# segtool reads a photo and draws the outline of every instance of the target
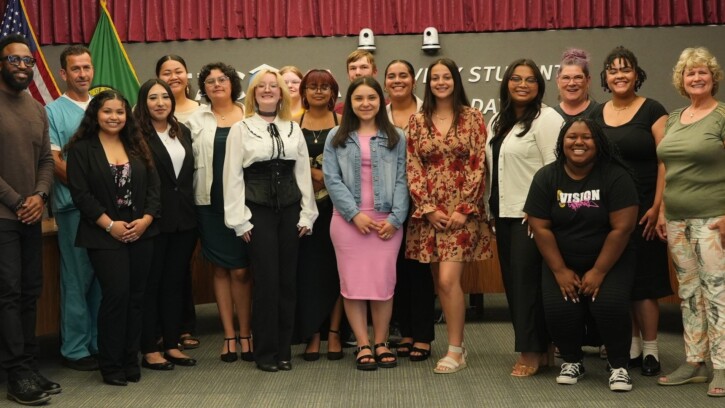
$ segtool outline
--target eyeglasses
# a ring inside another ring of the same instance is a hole
[[[578,75],[572,76],[564,75],[559,78],[559,80],[563,83],[567,83],[567,84],[572,81],[575,83],[580,83],[584,82],[585,78],[583,75]]]
[[[36,59],[32,57],[22,57],[15,55],[8,55],[8,56],[0,58],[0,60],[5,60],[12,65],[17,67],[20,65],[20,61],[24,63],[26,67],[33,67],[36,63]]]
[[[311,86],[306,87],[306,91],[307,90],[314,93],[315,92],[320,92],[322,93],[331,91],[331,86],[327,84],[321,84],[323,85]]]
[[[526,82],[526,84],[533,85],[537,85],[538,83],[536,78],[532,76],[530,77],[525,78],[525,79],[519,76],[514,76],[510,77],[509,81],[514,83],[515,84],[521,84],[522,82]]]
[[[230,79],[226,76],[220,76],[222,77],[214,78],[208,78],[204,81],[205,85],[212,86],[218,84],[222,86],[228,83]]]

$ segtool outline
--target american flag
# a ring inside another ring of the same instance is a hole
[[[34,74],[34,78],[28,88],[29,91],[37,101],[44,105],[51,102],[60,96],[60,92],[47,64],[38,44],[35,34],[30,23],[22,0],[8,0],[0,28],[0,37],[4,37],[11,34],[19,34],[23,36],[28,40],[33,57],[36,59],[36,64],[33,68]]]

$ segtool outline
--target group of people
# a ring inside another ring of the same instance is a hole
[[[704,362],[711,360],[714,371],[707,395],[725,396],[725,326],[717,317],[724,313],[722,275],[725,268],[725,106],[714,98],[723,71],[706,48],[685,49],[674,70],[673,84],[691,104],[668,115],[660,103],[636,94],[647,77],[632,51],[618,46],[604,60],[600,84],[613,98],[599,105],[588,96],[591,80],[588,53],[574,48],[565,51],[556,77],[560,103],[552,108],[544,104],[545,81],[535,61],[520,58],[507,67],[500,86],[500,110],[486,126],[482,113],[470,107],[457,64],[448,58],[435,59],[426,72],[423,100],[415,96],[415,70],[407,60],[390,61],[379,84],[373,55],[354,50],[346,59],[350,83],[343,102],[337,104],[338,84],[328,70],[263,69],[252,77],[243,105],[239,101],[243,86],[233,67],[221,62],[203,65],[197,83],[205,105],[192,99],[185,60],[173,54],[162,57],[156,65],[157,77],[142,84],[135,108],[119,91],[106,90],[91,98],[92,56],[86,47],[70,46],[60,56],[66,93],[43,110],[26,92],[35,62],[23,37],[9,36],[1,40],[0,143],[5,166],[0,167],[1,364],[8,373],[8,397],[22,404],[43,403],[62,388],[37,372],[34,307],[41,287],[39,222],[51,188],[61,253],[61,353],[68,368],[100,371],[105,384],[120,386],[141,380],[141,367],[163,371],[197,363],[185,350],[197,347],[189,263],[198,240],[204,257],[213,265],[213,285],[224,335],[219,357],[223,362],[250,361],[267,373],[292,369],[291,344],[306,343],[303,359],[316,361],[326,338],[328,360],[343,359],[341,330],[346,320],[356,339],[355,366],[362,371],[396,367],[399,357],[421,362],[430,358],[436,293],[446,318],[448,348],[433,372],[450,375],[468,366],[464,339],[465,299],[461,284],[465,263],[489,259],[496,244],[519,355],[510,375],[528,378],[553,363],[556,352],[563,361],[556,383],[573,385],[585,374],[582,345],[598,346],[610,369],[609,388],[615,391],[631,391],[630,368],[641,367],[642,375],[655,376],[661,372],[657,347],[658,298],[670,294],[666,240],[680,281],[687,362],[658,381],[662,386],[704,382],[710,377]],[[399,324],[402,338],[395,348],[388,341],[391,319]],[[373,337],[368,333],[368,304]]]

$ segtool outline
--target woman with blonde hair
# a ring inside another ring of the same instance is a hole
[[[673,72],[673,82],[680,94],[690,100],[690,105],[670,113],[666,124],[664,138],[656,150],[665,167],[665,183],[663,204],[660,208],[657,230],[659,237],[667,240],[679,283],[678,294],[682,301],[681,306],[683,318],[686,362],[673,372],[659,379],[659,385],[676,385],[705,382],[708,377],[706,359],[710,358],[714,371],[707,393],[711,397],[725,397],[725,324],[722,318],[725,314],[725,286],[722,281],[725,276],[725,104],[715,98],[723,72],[715,57],[705,48],[686,48],[681,54]]]
[[[278,70],[288,88],[290,99],[290,109],[293,121],[298,121],[305,111],[302,101],[302,96],[300,90],[301,82],[304,76],[301,70],[295,66],[285,66]]]
[[[227,142],[223,175],[225,223],[251,247],[250,255],[253,268],[254,288],[252,325],[255,337],[254,358],[259,369],[265,371],[291,370],[291,351],[296,299],[296,278],[299,238],[311,233],[313,224],[318,214],[313,192],[307,145],[298,124],[291,120],[289,92],[280,73],[263,69],[252,80],[247,92],[245,118],[232,126]]]

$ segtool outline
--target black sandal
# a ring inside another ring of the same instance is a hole
[[[409,342],[404,342],[406,343],[398,343],[396,349],[396,353],[398,357],[405,358],[410,356],[411,351],[413,347],[413,344]],[[405,349],[404,352],[401,348]]]
[[[342,348],[342,342],[340,342],[341,346],[341,350],[339,351],[330,351],[329,348],[329,334],[328,335],[328,348],[327,359],[330,360],[338,360],[343,359],[344,355]],[[330,329],[329,333],[333,333],[337,335],[339,339],[340,338],[340,334],[338,330],[334,330]]]
[[[356,352],[356,369],[364,371],[370,371],[378,369],[378,364],[376,362],[376,358],[370,346],[368,344],[363,346],[357,347]],[[370,350],[371,354],[359,356],[360,352],[366,349]],[[366,360],[369,362],[364,362]]]
[[[392,368],[397,366],[397,357],[391,352],[389,351],[379,354],[376,353],[375,358],[377,365],[383,368]],[[374,345],[375,351],[379,348],[389,348],[388,342],[379,343]],[[387,358],[393,358],[393,361],[382,361]]]
[[[410,361],[417,362],[424,361],[428,359],[430,357],[431,353],[431,349],[424,349],[417,347],[412,346],[410,357]],[[418,355],[411,354],[414,352],[419,353]],[[430,347],[430,343],[427,343],[429,347]]]

